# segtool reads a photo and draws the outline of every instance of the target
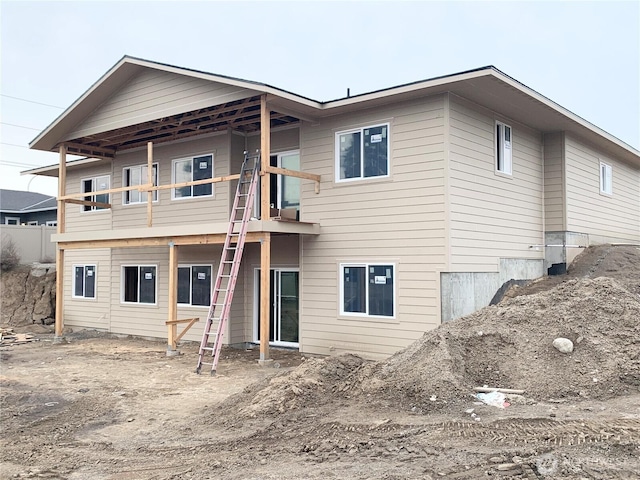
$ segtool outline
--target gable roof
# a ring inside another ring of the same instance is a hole
[[[314,100],[263,83],[160,63],[128,56],[124,56],[80,97],[30,143],[30,148],[53,151],[58,143],[69,140],[68,135],[74,132],[84,132],[78,126],[134,77],[145,71],[154,70],[234,87],[246,91],[247,97],[258,94],[266,94],[271,108],[304,120],[316,120],[323,117],[431,95],[449,92],[543,132],[565,131],[587,139],[593,144],[617,157],[640,166],[640,152],[619,139],[582,118],[492,66],[488,66],[449,75],[431,78],[371,92],[323,102]],[[136,118],[131,124],[139,123]]]
[[[7,213],[29,213],[33,212],[57,210],[57,201],[55,197],[50,196],[34,192],[0,189],[0,211]]]

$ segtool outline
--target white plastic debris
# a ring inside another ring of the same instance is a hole
[[[505,398],[506,398],[505,394],[500,392],[494,391],[495,392],[483,393],[479,393],[475,396],[484,403],[488,405],[497,407],[498,408],[505,408]]]

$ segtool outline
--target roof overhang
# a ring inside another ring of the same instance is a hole
[[[135,75],[145,69],[154,69],[230,85],[247,90],[247,98],[163,118],[161,122],[151,120],[131,125],[95,136],[79,139],[79,145],[68,152],[80,155],[110,157],[120,148],[135,148],[149,141],[167,141],[192,135],[199,135],[225,128],[243,127],[248,131],[259,129],[259,110],[255,100],[265,93],[270,110],[281,113],[272,118],[272,125],[280,117],[285,124],[301,120],[316,121],[325,117],[446,93],[459,96],[511,120],[516,121],[545,133],[563,131],[581,138],[615,157],[640,166],[640,152],[603,130],[491,66],[417,82],[327,102],[320,102],[260,83],[162,64],[141,59],[125,56],[104,75],[50,125],[30,143],[30,148],[52,151],[68,133],[101,104]],[[55,176],[51,166],[30,170],[23,173]],[[74,168],[96,163],[97,159],[87,159],[68,164]]]

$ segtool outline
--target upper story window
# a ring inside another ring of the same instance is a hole
[[[496,171],[499,172],[510,175],[512,174],[512,128],[504,123],[496,122],[496,149],[495,153],[496,163]]]
[[[178,267],[178,282],[177,303],[182,305],[201,306],[210,306],[211,284],[212,265],[192,265],[190,266],[182,265]]]
[[[179,183],[188,182],[213,178],[213,154],[205,155],[173,160],[173,183]],[[173,197],[174,199],[204,196],[212,196],[213,192],[213,188],[211,183],[208,184],[173,188]]]
[[[147,165],[140,165],[123,168],[123,186],[126,187],[143,185],[147,185],[149,182]],[[148,198],[148,193],[135,190],[132,190],[123,192],[123,204],[133,204],[146,203]],[[154,163],[152,167],[152,181],[154,186],[158,186],[158,164]],[[155,203],[158,199],[158,192],[156,189],[153,193],[153,200]]]
[[[73,298],[89,298],[94,299],[96,296],[96,265],[74,265],[73,290]]]
[[[606,163],[600,162],[600,193],[608,195],[612,195],[612,166]]]
[[[96,192],[102,190],[108,190],[110,187],[110,175],[102,175],[104,176],[99,176],[82,180],[82,192]],[[86,201],[109,204],[110,202],[110,195],[108,194],[98,194],[86,196],[83,199]],[[104,210],[106,207],[83,205],[83,211],[89,211]]]
[[[380,124],[336,133],[336,181],[342,181],[389,176],[389,124]]]
[[[56,227],[57,225],[57,220],[53,220],[55,221],[46,221],[46,226],[51,227]]]
[[[341,273],[341,315],[347,315],[381,317],[388,317],[393,318],[395,314],[395,291],[394,272],[395,266],[391,264],[344,264],[340,265]]]
[[[5,217],[5,225],[20,225],[20,218],[18,217]]]

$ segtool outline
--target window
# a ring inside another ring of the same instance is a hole
[[[173,160],[173,183],[179,183],[188,182],[213,178],[213,155],[212,154],[189,158]],[[213,191],[212,184],[199,185],[182,187],[173,189],[173,199],[196,197],[201,196],[212,196]]]
[[[385,124],[336,133],[336,181],[340,181],[389,176],[389,124]]]
[[[600,164],[600,192],[603,194],[612,195],[612,166],[602,162]]]
[[[122,266],[122,273],[123,302],[130,303],[155,304],[156,300],[156,266]]]
[[[29,221],[28,220],[27,225],[32,226],[38,226],[38,221]]]
[[[109,175],[106,175],[82,180],[82,192],[96,192],[102,190],[106,190],[110,188],[110,179]],[[110,195],[108,194],[98,194],[83,197],[85,201],[95,202],[108,204],[110,200]],[[83,211],[91,211],[104,210],[105,207],[82,205]]]
[[[496,122],[496,171],[499,172],[510,175],[512,174],[512,130],[510,126],[500,122]]]
[[[20,225],[20,218],[18,217],[5,217],[5,225]]]
[[[46,221],[46,226],[52,227],[56,227],[57,225],[57,221]]]
[[[201,306],[210,306],[211,284],[211,275],[212,269],[211,265],[193,265],[191,266],[178,266],[178,290],[177,303],[182,305]]]
[[[385,317],[394,317],[395,290],[394,277],[394,265],[390,264],[341,264],[341,314],[346,315]]]
[[[140,165],[123,168],[123,186],[126,187],[144,185],[148,184],[148,165]],[[132,190],[123,192],[123,204],[133,204],[146,203],[148,193],[135,190]],[[152,179],[154,187],[158,185],[158,165],[156,162],[152,167]],[[154,202],[158,201],[158,192],[156,189],[153,193],[153,200]]]
[[[73,298],[96,298],[96,293],[95,289],[96,283],[96,265],[74,265],[73,290]]]

